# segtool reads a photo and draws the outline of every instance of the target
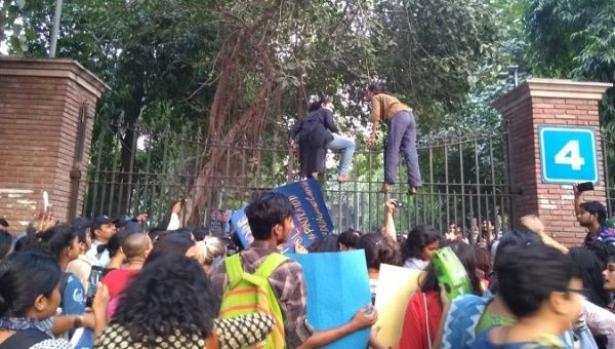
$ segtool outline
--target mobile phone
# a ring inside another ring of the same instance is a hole
[[[43,191],[42,196],[43,194],[43,205],[44,211],[46,214],[49,210],[50,205],[49,202],[49,198],[48,193],[47,191]]]
[[[103,276],[105,272],[105,268],[97,266],[92,266],[88,280],[88,288],[86,296],[86,306],[91,307],[94,297],[96,293],[97,286]]]
[[[594,190],[594,186],[592,182],[585,182],[583,183],[579,183],[577,186],[577,188],[578,192],[582,192]]]
[[[398,208],[402,207],[403,206],[402,202],[396,199],[392,199],[394,200],[391,200],[394,206]]]

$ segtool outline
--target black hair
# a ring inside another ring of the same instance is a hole
[[[599,259],[592,251],[585,247],[574,247],[569,250],[569,254],[580,272],[583,282],[584,288],[586,292],[585,295],[589,301],[605,309],[609,302],[610,298],[608,291],[604,289],[604,284],[602,274],[603,268]]]
[[[376,82],[378,83],[373,83],[369,84],[367,90],[375,94],[384,93],[388,90],[386,90],[386,86],[385,84],[381,82]]]
[[[506,249],[518,246],[542,245],[543,243],[539,236],[535,233],[527,229],[516,229],[506,233],[500,238],[497,246],[495,255],[494,259],[494,263],[496,263],[499,255],[503,254]]]
[[[167,338],[179,332],[185,337],[197,336],[202,339],[211,335],[218,302],[214,294],[211,284],[202,267],[196,260],[178,255],[163,256],[144,266],[140,273],[135,276],[121,297],[113,319],[111,323],[119,324],[129,332],[132,340],[136,342],[143,342],[147,345],[152,345],[157,337]]]
[[[355,249],[358,247],[359,241],[361,237],[361,233],[359,231],[352,229],[348,229],[340,234],[337,240],[337,245],[342,244],[347,247],[350,248]]]
[[[76,229],[76,234],[80,243],[84,243],[84,245],[87,241],[87,239],[88,229]]]
[[[4,218],[0,218],[0,226],[7,227],[9,227],[10,226],[6,219]]]
[[[312,112],[322,108],[323,105],[329,103],[329,98],[322,94],[319,94],[319,99],[316,101],[311,103],[308,108],[308,112]]]
[[[338,235],[331,234],[313,243],[307,248],[309,252],[338,252]]]
[[[196,241],[201,241],[205,239],[205,238],[208,234],[209,230],[207,227],[200,226],[191,231]]]
[[[510,310],[516,317],[521,318],[533,315],[539,310],[544,301],[548,299],[552,292],[567,292],[571,279],[579,274],[571,257],[552,247],[542,244],[532,244],[525,246],[519,246],[511,247],[501,251],[496,261],[495,268],[499,285],[499,293]]]
[[[597,201],[589,201],[580,204],[580,208],[587,212],[588,212],[593,215],[596,215],[599,223],[603,225],[606,219],[607,213],[605,206],[601,203]]]
[[[161,235],[155,243],[146,261],[146,264],[165,256],[176,255],[184,256],[186,253],[195,243],[190,233],[183,231],[172,231],[162,235]]]
[[[423,249],[428,245],[436,241],[441,241],[441,236],[440,232],[430,225],[419,225],[410,231],[402,246],[402,258],[404,262],[409,258],[416,258],[420,260]]]
[[[0,263],[0,317],[25,317],[27,310],[34,306],[35,299],[41,295],[49,297],[59,283],[62,273],[56,260],[48,254],[34,251],[15,253],[9,256]]]
[[[594,254],[599,260],[601,264],[603,271],[606,267],[607,263],[609,254],[615,254],[615,248],[601,240],[592,240],[594,241],[589,241],[584,244],[584,246],[594,253]]]
[[[152,241],[153,242],[154,242],[162,235],[166,232],[166,229],[160,226],[153,228],[147,233]]]
[[[294,212],[293,206],[287,197],[283,194],[270,191],[255,196],[251,203],[246,207],[245,211],[252,234],[255,240],[267,240],[271,238],[271,231],[276,224],[283,224],[284,220],[292,216]]]
[[[399,255],[393,241],[389,241],[381,233],[369,233],[361,236],[357,247],[365,251],[366,260],[368,268],[379,269],[381,263],[396,265],[400,264]]]
[[[12,246],[12,237],[8,232],[4,231],[0,231],[0,261],[6,257],[10,251]]]
[[[78,236],[75,228],[68,224],[59,224],[39,234],[38,239],[42,249],[50,254],[59,261],[60,258],[64,250],[69,247]]]
[[[441,248],[448,246],[451,248],[465,269],[473,289],[474,294],[481,295],[482,293],[482,288],[479,279],[476,274],[476,255],[474,247],[461,241],[451,241]],[[436,272],[433,263],[430,263],[425,270],[425,276],[420,280],[419,285],[422,292],[434,291],[438,291],[440,290]]]
[[[37,250],[39,246],[38,245],[38,241],[35,233],[27,233],[24,235],[16,238],[15,243],[13,248],[15,253],[24,251],[33,250]]]

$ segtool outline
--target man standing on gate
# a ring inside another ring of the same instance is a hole
[[[377,131],[382,119],[388,124],[388,132],[385,145],[384,164],[384,182],[381,191],[386,193],[391,190],[391,185],[395,183],[397,175],[397,168],[400,151],[403,153],[405,159],[409,186],[408,193],[412,195],[416,194],[418,188],[422,183],[418,160],[418,155],[416,147],[416,122],[411,108],[401,102],[397,98],[385,93],[384,85],[379,83],[369,85],[366,94],[366,99],[371,103],[371,110],[372,132],[368,141],[368,146],[372,146],[376,143]]]

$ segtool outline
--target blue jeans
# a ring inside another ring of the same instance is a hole
[[[422,183],[418,160],[418,156],[416,146],[416,124],[415,119],[411,111],[402,111],[395,114],[388,122],[388,132],[385,149],[385,182],[393,185],[396,181],[400,151],[404,155],[408,176],[408,182],[411,187],[420,187]]]
[[[346,136],[333,133],[333,140],[329,143],[328,148],[335,152],[341,152],[341,157],[340,164],[339,175],[347,175],[349,173],[353,155],[355,150],[355,144],[354,140]]]

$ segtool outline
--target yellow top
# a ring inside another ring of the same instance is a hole
[[[371,100],[372,111],[371,112],[371,119],[373,123],[379,122],[381,120],[388,120],[392,118],[395,114],[401,111],[412,111],[412,108],[401,102],[396,98],[392,96],[386,94],[380,93],[381,94],[374,95]]]

